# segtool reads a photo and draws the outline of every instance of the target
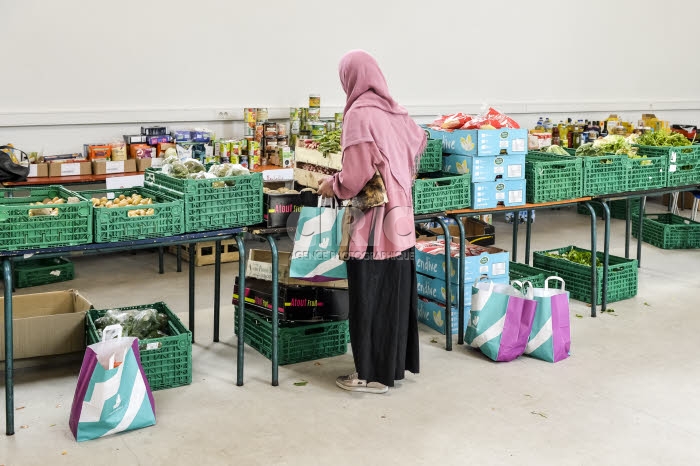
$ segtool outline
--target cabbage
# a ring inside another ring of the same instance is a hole
[[[171,147],[167,148],[164,154],[164,155],[166,158],[175,157],[177,158],[177,151],[175,148]]]
[[[193,159],[188,159],[183,162],[189,173],[196,173],[205,171],[205,168],[202,163],[197,160]]]
[[[184,163],[180,162],[175,163],[171,164],[170,175],[176,178],[187,178],[189,172],[187,168]]]

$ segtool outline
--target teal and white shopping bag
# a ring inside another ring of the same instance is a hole
[[[296,232],[290,267],[290,277],[313,282],[318,282],[347,279],[346,263],[340,259],[339,252],[342,235],[342,221],[344,209],[336,207],[322,207],[302,207]]]
[[[141,365],[137,338],[129,337],[121,337],[121,325],[107,326],[103,333],[103,341],[87,347],[80,373],[73,401],[69,425],[77,441],[90,440],[125,431],[151,426],[155,424],[155,404],[149,384]]]
[[[533,292],[534,298],[537,303],[537,308],[525,354],[535,358],[550,362],[556,362],[568,357],[570,353],[571,341],[569,303],[568,293],[565,289],[565,281],[560,277],[553,276],[546,279],[544,288],[534,288]],[[550,280],[561,282],[561,289],[548,287]]]

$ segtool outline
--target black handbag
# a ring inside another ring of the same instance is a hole
[[[30,171],[28,166],[23,166],[14,162],[11,157],[9,152],[14,150],[20,152],[22,155],[22,160],[28,160],[28,157],[26,153],[18,149],[16,149],[10,146],[0,146],[0,182],[4,182],[9,181],[9,182],[26,181]]]

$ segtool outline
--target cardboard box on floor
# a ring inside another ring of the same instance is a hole
[[[279,264],[279,283],[286,285],[311,286],[316,287],[335,288],[339,288],[343,289],[347,288],[347,280],[341,280],[326,282],[312,282],[295,279],[289,277],[291,253],[289,252],[278,251]],[[246,277],[256,278],[269,281],[272,281],[272,255],[270,251],[266,250],[251,250],[248,256],[246,267]]]
[[[77,291],[71,290],[21,295],[14,295],[13,300],[13,328],[14,358],[19,359],[63,354],[84,351],[86,346],[85,339],[85,319],[86,311],[92,308],[92,304]],[[0,335],[0,361],[5,361],[4,330]],[[0,327],[4,328],[4,318],[0,312]],[[4,306],[4,298],[0,298],[0,307]]]

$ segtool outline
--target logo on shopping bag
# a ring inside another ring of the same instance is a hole
[[[330,243],[330,241],[328,237],[326,237],[319,243],[319,247],[325,249],[327,249]]]

